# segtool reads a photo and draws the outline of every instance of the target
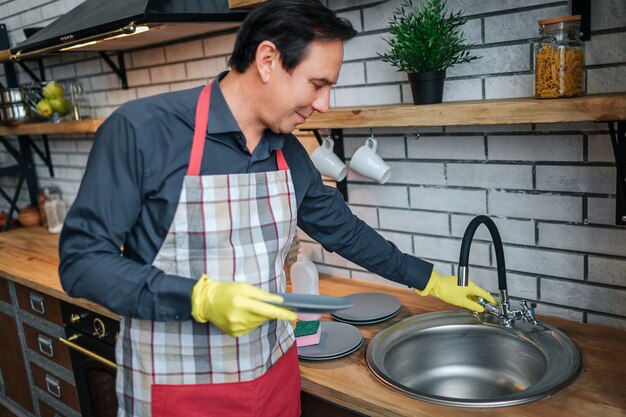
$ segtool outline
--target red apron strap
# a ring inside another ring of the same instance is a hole
[[[200,175],[200,171],[204,147],[205,146],[210,104],[210,96],[212,81],[205,86],[200,94],[196,108],[196,112],[194,134],[188,167],[187,176],[196,176]],[[278,170],[288,170],[289,168],[283,154],[282,149],[278,149],[276,154]]]
[[[289,168],[284,156],[282,149],[277,149],[276,154],[277,164],[278,170],[288,170]]]
[[[210,96],[212,81],[205,86],[200,94],[196,108],[196,112],[194,134],[189,163],[187,174],[187,176],[199,176],[201,165],[204,147],[206,140],[210,103]]]

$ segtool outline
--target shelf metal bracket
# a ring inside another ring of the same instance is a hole
[[[46,165],[48,167],[49,175],[54,178],[54,171],[50,151],[48,139],[47,135],[42,135],[44,148],[43,153],[36,144],[31,138],[30,136],[25,136],[27,141],[34,151],[38,154],[41,159]]]
[[[626,121],[608,122],[610,134],[616,165],[617,176],[616,185],[616,225],[626,225]]]
[[[38,83],[46,80],[43,63],[43,59],[37,59],[37,60],[39,75],[35,74],[25,61],[16,61],[20,66],[33,81]]]
[[[117,64],[112,60],[110,56],[102,51],[98,53],[101,57],[107,64],[116,74],[120,79],[122,83],[122,88],[126,90],[130,87],[128,85],[127,74],[125,64],[125,60],[123,51],[117,51]]]
[[[343,135],[343,129],[330,129],[330,135],[334,142],[334,153],[339,157],[341,161],[345,163],[345,157]],[[340,181],[336,181],[337,188],[343,197],[346,203],[348,202],[348,196],[347,177]],[[318,129],[314,129],[313,132],[320,146],[322,143],[322,138],[320,134]]]
[[[0,142],[5,148],[16,160],[18,164],[0,169],[0,176],[18,176],[18,182],[12,198],[0,185],[0,194],[9,204],[9,209],[6,221],[1,231],[6,231],[14,214],[19,211],[17,204],[24,181],[27,182],[30,200],[30,204],[35,207],[38,207],[37,189],[38,191],[37,177],[32,158],[31,147],[32,142],[28,136],[18,136],[19,150],[9,143],[4,137],[0,137]]]
[[[591,34],[591,0],[571,0],[571,15],[581,15],[581,40],[585,41],[590,40]]]
[[[0,142],[17,162],[18,164],[0,169],[0,176],[18,176],[17,183],[12,198],[0,185],[0,195],[9,202],[9,211],[4,225],[1,231],[6,231],[10,225],[13,215],[19,211],[17,206],[19,198],[24,182],[27,182],[30,204],[35,207],[39,206],[37,195],[38,185],[37,176],[32,156],[31,148],[32,142],[28,136],[18,136],[18,143],[19,149],[10,144],[4,137],[0,137]],[[16,70],[13,62],[3,62],[4,66],[6,83],[7,88],[12,88],[19,87],[19,82]],[[3,50],[10,48],[6,24],[0,24],[0,49]],[[46,162],[51,170],[50,158],[48,149],[48,161]],[[31,77],[35,74],[30,69],[26,71]],[[43,74],[43,66],[40,62],[40,73]],[[47,138],[45,138],[45,146],[47,147]],[[36,152],[41,153],[37,149]]]
[[[18,211],[17,203],[25,177],[24,175],[20,173],[18,179],[18,183],[15,189],[13,197],[10,197],[0,186],[0,195],[6,199],[9,204],[9,210],[4,224],[2,228],[1,232],[7,231],[13,218],[13,214]]]

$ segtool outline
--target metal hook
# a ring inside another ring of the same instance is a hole
[[[416,129],[414,133],[414,140],[418,141],[421,136],[420,131]]]

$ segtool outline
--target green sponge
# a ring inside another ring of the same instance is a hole
[[[317,333],[320,325],[320,320],[315,320],[313,321],[298,321],[294,331],[295,337],[299,337],[311,335]]]

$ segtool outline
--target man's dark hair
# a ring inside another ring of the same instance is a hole
[[[309,44],[313,41],[346,41],[354,37],[357,33],[349,21],[339,17],[318,0],[270,0],[249,13],[239,29],[232,56],[229,60],[229,65],[238,72],[243,73],[248,68],[255,58],[258,45],[263,41],[268,40],[275,44],[280,54],[283,68],[290,72],[304,59]]]

